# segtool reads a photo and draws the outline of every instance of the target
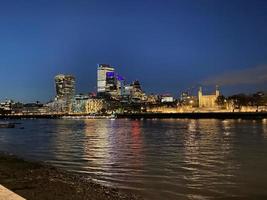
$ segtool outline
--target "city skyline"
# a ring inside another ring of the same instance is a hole
[[[61,73],[54,76],[53,81],[53,86],[54,94],[49,100],[45,100],[41,103],[47,103],[51,102],[55,100],[65,99],[64,95],[59,97],[65,92],[71,100],[75,95],[78,97],[81,95],[100,95],[101,99],[101,92],[107,92],[111,94],[115,91],[114,95],[123,95],[121,92],[131,85],[136,83],[137,81],[139,85],[139,80],[127,80],[127,78],[121,75],[116,71],[114,66],[107,64],[97,64],[96,72],[96,77],[95,90],[93,91],[80,92],[79,88],[76,88],[77,83],[76,81],[76,77],[71,74],[65,74]],[[251,69],[248,69],[239,74],[238,70],[234,72],[231,75],[223,74],[220,76],[214,77],[208,80],[203,84],[199,84],[193,87],[189,87],[181,92],[174,95],[171,93],[147,93],[141,90],[146,95],[151,95],[170,96],[176,99],[180,99],[182,95],[186,93],[193,96],[197,97],[200,91],[204,90],[204,91],[215,95],[215,92],[211,90],[214,89],[214,85],[216,88],[216,94],[218,98],[217,89],[219,89],[221,85],[217,84],[218,83],[232,86],[236,83],[244,84],[244,81],[252,84],[264,82],[267,76],[264,74],[265,70],[265,66],[259,66],[256,70],[252,71]],[[111,84],[106,82],[108,77],[112,79],[114,78],[121,83],[119,84],[125,83],[123,85],[119,85],[114,91],[107,91],[100,89],[102,87],[106,84],[113,87],[113,80]],[[258,75],[258,79],[250,79],[248,82],[244,79],[254,75]],[[19,102],[26,103],[19,99],[5,98],[5,100],[13,100]],[[231,95],[242,94],[252,95],[252,93],[239,92]],[[108,69],[107,71],[105,68],[104,72],[100,76],[99,71],[103,67]],[[238,78],[230,80],[236,75],[240,75]],[[256,88],[253,92],[263,92]],[[39,98],[31,102],[40,102]],[[100,83],[101,87],[99,89],[99,81],[104,83]],[[221,93],[220,95],[226,96]],[[69,86],[65,87],[65,84]]]
[[[170,93],[175,96],[188,88],[201,84],[214,86],[215,82],[221,85],[223,94],[227,95],[239,92],[251,93],[260,90],[266,90],[266,77],[257,77],[267,71],[267,52],[266,37],[267,29],[265,25],[267,2],[260,1],[233,1],[229,2],[221,1],[192,1],[188,2],[182,1],[155,2],[149,1],[118,1],[114,2],[104,1],[78,1],[74,3],[66,1],[49,1],[37,3],[33,1],[21,2],[17,1],[1,3],[0,62],[0,84],[1,100],[8,98],[26,102],[38,100],[45,102],[53,98],[55,94],[53,79],[56,74],[73,74],[77,80],[77,93],[96,91],[96,63],[107,63],[115,66],[118,72],[126,77],[129,82],[137,79],[141,82],[144,90],[148,93]],[[237,76],[238,80],[232,82]]]

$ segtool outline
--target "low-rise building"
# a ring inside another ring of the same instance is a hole
[[[175,101],[174,97],[168,94],[164,94],[166,95],[162,95],[161,98],[161,102],[164,103],[173,103]]]
[[[218,87],[217,85],[216,88],[215,94],[205,95],[203,95],[202,91],[202,87],[200,87],[198,93],[198,97],[199,107],[202,108],[216,108],[217,106],[216,101],[218,97],[220,94]]]
[[[86,102],[85,109],[87,114],[94,114],[103,112],[105,112],[103,111],[107,109],[106,103],[104,99],[95,99],[91,98],[93,99],[88,99]]]
[[[73,99],[72,98],[71,108],[71,112],[74,113],[86,113],[86,106],[88,102],[89,98],[89,95],[79,94],[80,95],[75,95]]]
[[[179,105],[182,106],[186,106],[197,107],[198,105],[198,100],[197,96],[190,95],[189,92],[183,92],[180,97],[179,101]]]

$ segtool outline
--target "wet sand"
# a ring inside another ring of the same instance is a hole
[[[16,156],[5,153],[0,153],[0,184],[21,196],[29,200],[44,200],[53,199],[66,200],[70,199],[81,200],[134,200],[142,199],[132,194],[127,194],[116,189],[107,187],[94,183],[89,179],[82,176],[71,173],[61,169],[56,168],[47,164],[38,162],[26,161],[16,157]]]

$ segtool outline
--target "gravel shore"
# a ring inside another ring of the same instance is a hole
[[[127,194],[116,189],[102,186],[91,181],[79,175],[74,174],[61,169],[56,168],[47,164],[23,160],[13,155],[4,153],[0,153],[0,183],[2,185],[28,200],[41,200],[52,199],[67,200],[71,199],[80,200],[135,200],[142,199],[132,194]]]

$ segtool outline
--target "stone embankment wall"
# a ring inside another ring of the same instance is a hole
[[[159,107],[155,107],[147,108],[147,112],[158,113],[183,113],[202,112],[267,112],[267,106],[258,106],[260,107],[254,106],[244,106],[240,108],[242,109],[236,109],[232,107],[224,108],[218,108],[220,107],[214,108],[202,108],[186,106],[169,107],[165,106],[161,106]]]

